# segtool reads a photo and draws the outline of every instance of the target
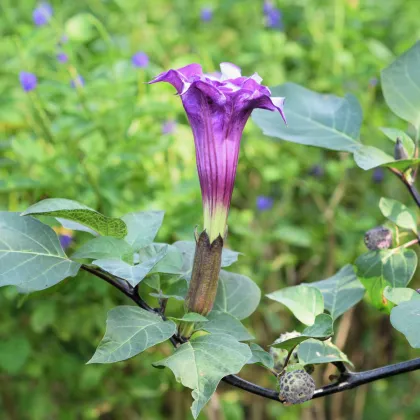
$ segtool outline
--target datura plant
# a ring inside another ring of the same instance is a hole
[[[354,372],[352,362],[334,343],[334,326],[340,316],[364,299],[390,318],[393,327],[405,336],[412,347],[420,348],[420,293],[408,287],[417,267],[417,256],[412,247],[419,243],[416,211],[392,198],[382,197],[378,207],[384,218],[384,225],[371,228],[360,241],[365,241],[367,252],[343,267],[330,278],[272,291],[266,297],[288,308],[302,325],[298,330],[273,337],[269,349],[262,348],[242,323],[258,307],[261,291],[250,278],[224,269],[237,262],[239,253],[224,247],[228,231],[228,217],[234,185],[242,133],[250,115],[266,135],[286,141],[321,147],[353,155],[356,164],[364,170],[385,167],[401,180],[416,205],[420,208],[420,195],[415,186],[417,172],[420,129],[420,44],[419,42],[382,72],[382,87],[386,101],[396,115],[410,124],[406,132],[390,127],[380,129],[391,142],[382,149],[361,143],[359,136],[362,120],[361,108],[356,98],[320,94],[291,83],[268,89],[257,74],[245,78],[237,66],[222,62],[220,73],[205,74],[197,63],[160,74],[149,83],[166,82],[172,84],[182,102],[193,133],[203,207],[202,229],[193,233],[195,220],[191,225],[191,241],[180,241],[170,244],[153,242],[163,221],[163,211],[132,212],[119,218],[107,216],[73,200],[49,198],[35,204],[22,213],[0,212],[0,286],[14,286],[23,294],[51,287],[82,270],[105,281],[117,289],[131,301],[131,305],[119,306],[109,311],[104,338],[88,363],[114,363],[134,357],[149,348],[168,340],[174,351],[166,358],[154,363],[155,367],[172,369],[177,381],[193,390],[192,414],[195,419],[215,391],[221,380],[235,387],[284,404],[299,404],[312,399],[347,390],[378,379],[420,369],[420,358],[363,372]],[[257,364],[266,371],[274,386],[267,389],[236,375],[249,364]],[[330,376],[332,383],[316,386],[311,373],[329,363],[338,371]],[[92,235],[69,258],[63,250],[63,234],[67,243],[80,235]],[[184,301],[184,311],[180,314],[178,305],[166,305],[170,301]]]

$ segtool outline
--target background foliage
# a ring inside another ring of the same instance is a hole
[[[112,217],[138,210],[166,210],[158,241],[192,240],[193,225],[201,223],[201,202],[191,134],[182,107],[172,88],[143,84],[162,70],[199,61],[208,72],[217,70],[219,61],[231,61],[243,68],[244,75],[257,71],[269,86],[291,81],[320,92],[356,95],[363,107],[362,141],[392,151],[392,146],[377,126],[407,127],[384,104],[378,73],[419,38],[417,1],[390,0],[386,2],[346,0],[312,2],[308,0],[275,2],[282,12],[281,28],[268,28],[261,1],[188,1],[184,0],[53,2],[54,16],[48,25],[36,26],[31,19],[36,3],[3,1],[1,6],[0,153],[0,210],[21,211],[45,197],[73,198]],[[364,252],[363,233],[370,228],[385,222],[377,206],[381,196],[392,197],[410,205],[409,195],[389,173],[381,170],[366,172],[356,166],[351,156],[291,143],[271,141],[250,121],[245,131],[229,223],[228,246],[245,254],[234,267],[257,282],[265,293],[285,287],[325,279]],[[9,287],[0,290],[0,411],[8,419],[189,419],[190,392],[179,387],[169,370],[157,371],[150,364],[170,354],[170,346],[165,344],[132,360],[110,365],[85,365],[103,335],[107,310],[128,301],[99,280],[82,273],[46,291],[24,296]],[[200,417],[213,419],[219,405],[225,420],[290,418],[415,419],[420,409],[416,394],[420,387],[419,373],[413,373],[295,407],[284,407],[223,385]],[[391,328],[388,316],[381,315],[364,302],[342,318],[334,340],[360,370],[416,356],[402,335]],[[282,332],[293,330],[296,322],[285,308],[265,298],[247,323],[260,346],[271,343]],[[20,70],[37,74],[38,88],[24,93],[18,79]],[[259,367],[249,366],[242,375],[269,387],[274,383]],[[141,50],[149,56],[147,67],[133,67],[131,56]],[[201,20],[203,6],[213,9],[212,19]],[[78,232],[71,246],[83,243],[88,237]],[[318,385],[332,372],[317,372]],[[261,206],[261,196],[272,198],[272,205]],[[67,53],[67,63],[58,61],[57,53]],[[72,87],[80,75],[85,82]],[[412,287],[420,286],[416,275]],[[167,128],[174,121],[173,131]]]

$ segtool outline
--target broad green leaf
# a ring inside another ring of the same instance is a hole
[[[183,274],[183,259],[182,255],[180,251],[176,246],[158,243],[154,243],[141,249],[138,254],[139,258],[139,261],[143,261],[152,258],[162,250],[162,248],[167,247],[167,252],[163,259],[158,262],[152,271],[153,273],[176,274]]]
[[[380,166],[389,167],[395,168],[403,171],[420,163],[420,159],[413,159],[397,160],[392,156],[381,150],[373,146],[366,146],[364,145],[354,152],[354,159],[357,165],[361,168],[365,170],[369,170]]]
[[[329,341],[320,341],[315,339],[311,339],[304,342],[299,346],[298,350],[298,354],[299,362],[305,365],[310,364],[316,364],[329,363],[333,362],[340,361],[352,364],[344,353],[333,344]]]
[[[255,339],[247,330],[238,319],[228,313],[216,311],[211,311],[207,316],[208,321],[202,325],[196,325],[196,330],[202,329],[210,333],[215,334],[227,334],[233,337],[239,341],[247,341]]]
[[[18,213],[0,212],[0,286],[12,285],[17,287],[20,292],[29,292],[46,289],[69,277],[75,276],[81,268],[79,264],[68,259],[61,247],[58,237],[50,227],[31,217],[21,217]]]
[[[56,219],[64,228],[72,230],[77,231],[87,232],[95,236],[99,235],[98,234],[98,233],[88,227],[76,222],[58,217]]]
[[[189,322],[193,323],[200,322],[206,322],[210,321],[205,317],[197,313],[191,312],[184,314],[182,318],[178,318],[168,317],[171,319],[178,321]]]
[[[379,207],[383,215],[387,218],[393,222],[398,226],[405,229],[409,229],[417,232],[416,216],[414,212],[403,204],[396,200],[388,198],[382,197],[379,203]]]
[[[271,293],[265,296],[271,299],[281,303],[287,307],[294,315],[298,320],[307,325],[312,325],[315,321],[315,317],[323,312],[324,308],[323,296],[319,290],[315,288],[303,285],[288,287]]]
[[[403,333],[413,348],[420,348],[420,300],[416,299],[401,303],[392,309],[390,320],[394,328]]]
[[[319,314],[315,319],[315,323],[304,330],[300,336],[295,337],[284,340],[278,339],[270,346],[277,348],[283,349],[289,351],[299,344],[311,338],[324,339],[333,335],[333,321],[330,315],[326,314]]]
[[[213,310],[230,313],[229,314],[240,320],[244,319],[251,315],[257,308],[261,297],[261,292],[259,288],[251,279],[246,276],[221,270],[219,280],[218,288]]]
[[[365,170],[369,170],[379,166],[390,164],[396,161],[395,160],[394,157],[379,149],[373,146],[362,146],[354,152],[354,159],[357,165],[361,168]]]
[[[128,232],[124,239],[132,246],[134,250],[138,250],[152,243],[156,235],[162,224],[164,215],[164,211],[149,211],[145,212],[130,213],[122,217],[122,219],[126,224]]]
[[[128,259],[132,261],[133,251],[130,245],[122,239],[104,236],[100,236],[89,241],[82,245],[72,256],[73,259],[110,259],[115,258],[127,260]]]
[[[258,109],[253,112],[253,121],[262,129],[264,134],[284,140],[296,143],[321,147],[333,150],[353,152],[360,148],[362,144],[358,141],[362,118],[362,111],[360,105],[355,97],[351,95],[347,95],[343,98],[332,95],[320,94],[293,83],[286,83],[271,89],[272,96],[287,97],[286,109],[287,127],[278,113]]]
[[[107,217],[92,209],[75,201],[66,199],[46,199],[33,205],[23,212],[22,216],[32,215],[33,216],[51,216],[70,220],[81,224],[104,236],[110,236],[118,238],[123,238],[127,233],[127,225],[120,219]]]
[[[270,369],[274,369],[274,359],[272,355],[264,350],[264,349],[257,344],[255,343],[250,343],[249,345],[252,353],[252,357],[248,360],[247,364],[252,364],[257,363],[262,365]]]
[[[398,305],[403,302],[413,300],[420,300],[420,294],[416,291],[412,289],[408,288],[393,288],[387,285],[383,292],[384,297],[391,302],[396,305]]]
[[[177,381],[182,383],[186,387],[193,389],[192,395],[194,400],[191,408],[193,416],[196,419],[204,406],[208,402],[222,378],[228,375],[238,373],[251,357],[252,353],[247,344],[240,343],[232,337],[224,334],[209,334],[204,336],[194,337],[176,349],[174,354],[163,360],[153,364],[156,367],[169,367],[173,372]]]
[[[166,254],[167,248],[162,248],[160,252],[153,257],[137,265],[131,265],[121,260],[113,259],[101,259],[93,261],[94,264],[111,274],[126,280],[134,287],[143,280],[146,275],[150,273],[153,268]]]
[[[129,306],[120,306],[112,309],[108,312],[106,332],[104,337],[92,358],[88,363],[112,363],[128,359],[140,353],[149,348],[170,338],[176,331],[176,324],[172,321],[163,321],[159,315],[149,312],[137,307]]]
[[[365,289],[356,276],[353,267],[350,265],[346,265],[333,276],[327,279],[307,284],[311,287],[315,287],[320,290],[323,296],[324,300],[325,309],[329,311],[334,321],[349,309],[358,303],[363,298],[365,291]]]
[[[392,64],[382,71],[381,75],[382,87],[383,93],[387,104],[396,115],[412,124],[418,130],[420,127],[420,74],[418,70],[420,67],[420,42],[417,42],[415,45],[395,60]]]
[[[414,274],[417,264],[417,255],[413,250],[407,249],[391,249],[393,250],[371,251],[359,256],[355,262],[357,276],[366,289],[368,297],[372,304],[379,309],[390,310],[390,305],[383,296],[383,292],[386,286],[397,287],[405,287],[409,282]]]
[[[410,136],[403,131],[398,129],[386,127],[381,127],[380,129],[389,139],[395,143],[398,137],[400,138],[405,149],[407,153],[410,158],[413,157],[415,149],[415,145],[413,140],[412,140]]]

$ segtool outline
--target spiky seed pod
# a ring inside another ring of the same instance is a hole
[[[392,234],[390,230],[382,226],[378,226],[366,232],[364,240],[366,247],[370,250],[375,250],[388,249],[392,244]]]
[[[280,387],[279,399],[283,402],[293,404],[297,404],[302,403],[311,399],[315,390],[315,383],[313,379],[304,369],[288,372],[287,372],[281,376],[279,381]]]

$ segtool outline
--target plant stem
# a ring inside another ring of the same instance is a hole
[[[343,363],[334,363],[340,372],[340,376],[337,382],[318,389],[314,392],[313,399],[341,392],[381,379],[417,370],[420,370],[420,358],[415,359],[362,372],[349,372]],[[160,308],[155,309],[149,306],[139,295],[136,286],[134,288],[122,279],[113,276],[94,266],[82,264],[82,269],[106,281],[115,287],[128,297],[141,308],[151,312],[160,314]],[[243,379],[236,375],[229,375],[223,378],[223,381],[235,387],[256,395],[279,402],[278,391],[262,387],[258,385]],[[185,341],[177,335],[173,335],[170,339],[173,346],[177,347]],[[163,315],[162,319],[166,319]]]

